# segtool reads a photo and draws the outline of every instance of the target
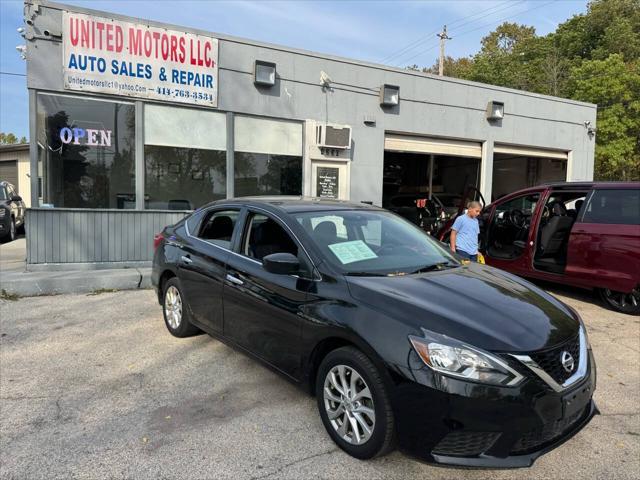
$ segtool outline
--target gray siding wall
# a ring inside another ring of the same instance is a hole
[[[63,209],[28,209],[26,215],[27,264],[88,263],[115,262],[149,262],[153,256],[153,237],[167,225],[176,223],[189,213],[181,211],[143,211],[100,209],[99,210]]]

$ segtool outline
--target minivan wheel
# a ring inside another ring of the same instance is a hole
[[[318,407],[323,424],[333,440],[339,447],[352,456],[361,459],[368,459],[388,453],[393,449],[395,438],[395,430],[394,417],[386,386],[378,369],[365,354],[353,347],[343,347],[330,352],[322,361],[316,379],[316,394]]]
[[[618,292],[603,288],[599,290],[602,298],[609,307],[617,311],[627,314],[636,315],[640,315],[640,288],[635,288],[629,293]]]
[[[188,313],[188,309],[184,301],[178,278],[174,277],[165,282],[163,293],[163,313],[166,327],[173,336],[181,338],[195,335],[202,332],[198,328],[192,325]]]

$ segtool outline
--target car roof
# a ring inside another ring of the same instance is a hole
[[[491,204],[507,201],[524,194],[542,192],[548,189],[573,191],[578,190],[605,189],[627,189],[632,188],[636,189],[640,188],[640,182],[597,182],[551,182],[539,184],[539,185],[518,190],[505,195],[492,201]]]
[[[270,210],[280,210],[289,213],[295,213],[315,211],[361,210],[366,210],[379,211],[383,209],[369,204],[323,198],[299,196],[249,196],[247,197],[237,197],[213,202],[206,206],[239,205],[261,207]]]
[[[594,181],[592,182],[552,182],[544,183],[537,187],[532,187],[533,189],[542,187],[561,188],[605,188],[609,189],[626,188],[640,188],[640,182],[634,182],[630,181],[626,182],[618,181],[613,181],[609,182],[603,181]]]

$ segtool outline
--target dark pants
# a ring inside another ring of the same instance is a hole
[[[477,262],[477,254],[472,255],[462,250],[458,249],[456,249],[456,253],[461,256],[465,259],[469,260],[473,262]]]

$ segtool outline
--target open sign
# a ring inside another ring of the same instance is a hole
[[[60,130],[60,139],[64,144],[68,144],[72,143],[77,145],[82,144],[90,146],[111,146],[111,140],[112,130],[84,129],[76,127],[72,128],[65,127]]]

